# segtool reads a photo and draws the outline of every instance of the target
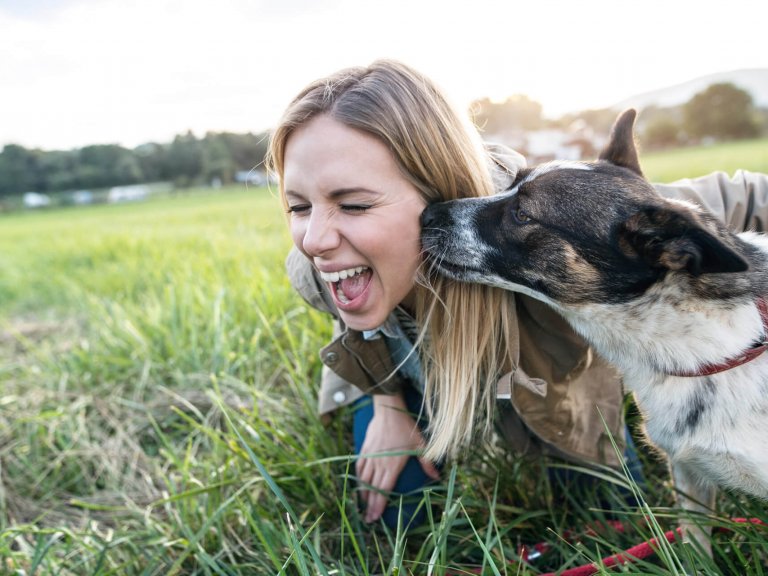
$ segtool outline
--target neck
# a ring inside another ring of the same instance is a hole
[[[647,295],[629,304],[592,305],[566,308],[560,310],[573,326],[598,352],[627,373],[650,372],[660,375],[702,375],[705,368],[728,363],[753,347],[755,342],[763,339],[764,324],[756,301],[746,299],[737,303],[732,302],[692,300],[686,304],[678,299],[668,301],[656,295]]]

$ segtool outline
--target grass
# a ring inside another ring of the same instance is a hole
[[[700,146],[648,153],[641,153],[641,165],[646,176],[653,182],[671,182],[683,178],[693,178],[717,171],[722,171],[732,175],[738,170],[768,173],[768,139],[762,139],[737,141],[708,146]]]
[[[123,575],[368,574],[539,574],[598,560],[675,526],[677,516],[664,466],[650,453],[643,454],[647,483],[637,490],[641,502],[626,502],[627,478],[605,471],[593,488],[563,487],[548,476],[545,460],[512,458],[496,438],[480,444],[458,465],[445,468],[443,481],[426,495],[427,524],[410,530],[364,525],[356,506],[348,412],[325,427],[315,415],[315,401],[320,368],[317,351],[331,336],[327,319],[307,307],[290,289],[281,264],[290,243],[278,202],[264,189],[227,189],[215,193],[200,191],[142,203],[0,215],[0,510],[0,574]],[[729,529],[713,535],[714,561],[678,543],[635,565],[638,574],[678,574],[686,561],[705,574],[766,574],[768,532],[729,521],[734,516],[768,518],[765,505],[738,496],[721,495],[718,515],[700,520]],[[519,547],[546,541],[550,549],[538,560],[520,563]],[[612,519],[622,520],[626,531],[598,530]]]

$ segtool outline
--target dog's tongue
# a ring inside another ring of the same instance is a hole
[[[371,272],[370,270],[366,270],[350,278],[343,279],[339,281],[339,287],[348,300],[352,300],[359,296],[364,290],[370,280]]]

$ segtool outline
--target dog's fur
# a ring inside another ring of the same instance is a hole
[[[633,391],[644,418],[647,436],[668,455],[677,489],[688,497],[680,501],[687,508],[713,508],[715,485],[736,489],[761,498],[768,498],[768,352],[739,367],[705,377],[673,376],[734,358],[766,337],[756,301],[768,295],[768,237],[750,232],[732,234],[714,216],[693,204],[663,199],[642,175],[633,138],[634,110],[628,110],[616,120],[609,143],[596,162],[553,162],[522,171],[508,190],[491,197],[458,200],[430,205],[422,215],[424,249],[439,273],[461,281],[478,282],[526,294],[552,305],[602,355],[621,369],[626,389]]]

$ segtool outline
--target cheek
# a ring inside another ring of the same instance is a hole
[[[306,226],[302,223],[294,219],[292,219],[289,224],[289,231],[293,242],[296,247],[304,254],[303,245],[303,241],[305,234],[306,230]]]
[[[393,244],[390,238],[390,253],[393,260],[393,265],[397,267],[400,272],[401,277],[405,278],[412,279],[422,260],[421,253],[421,249],[420,228],[417,227],[412,230],[401,230],[398,232],[399,236],[399,241]]]

